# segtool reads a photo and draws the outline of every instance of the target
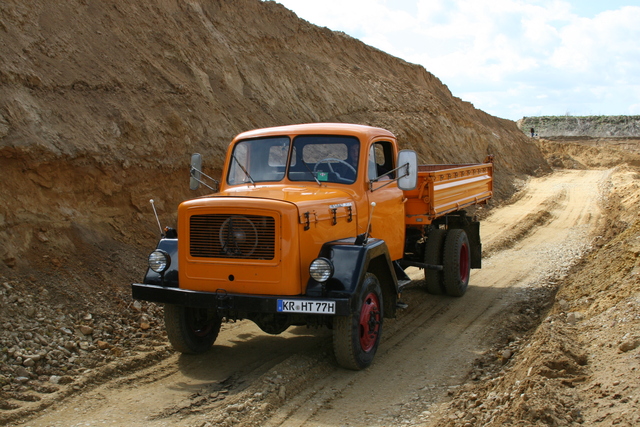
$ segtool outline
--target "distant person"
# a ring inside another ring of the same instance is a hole
[[[532,139],[535,135],[535,130],[533,127],[530,129],[531,135]]]

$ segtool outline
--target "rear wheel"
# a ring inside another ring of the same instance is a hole
[[[447,234],[444,245],[443,258],[443,278],[444,288],[447,295],[458,297],[464,295],[467,289],[470,275],[470,248],[468,238],[463,229],[450,229]]]
[[[444,242],[447,234],[446,230],[438,229],[434,229],[429,232],[425,245],[424,258],[424,264],[435,265],[442,265],[443,249]],[[443,275],[442,271],[425,269],[424,273],[425,279],[425,284],[427,292],[434,295],[440,295],[444,293]]]
[[[165,326],[168,338],[174,349],[180,352],[190,354],[202,353],[208,350],[213,344],[218,335],[221,325],[221,320],[217,315],[215,311],[203,308],[197,308],[180,306],[171,304],[165,304],[164,311]]]
[[[375,275],[367,272],[359,297],[358,306],[354,313],[347,316],[338,316],[334,317],[333,334],[333,343],[335,356],[339,364],[346,369],[360,370],[369,366],[372,362],[379,344],[382,330],[383,316],[383,300],[380,285]]]

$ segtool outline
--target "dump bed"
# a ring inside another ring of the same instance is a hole
[[[490,158],[488,163],[445,165],[418,165],[418,184],[414,190],[404,192],[407,199],[405,207],[406,218],[405,222],[409,224],[422,225],[431,223],[435,219],[448,213],[463,209],[466,207],[484,202],[493,196],[493,165]]]

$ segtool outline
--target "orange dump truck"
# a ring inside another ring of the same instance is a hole
[[[218,189],[208,186],[200,155],[192,155],[191,188],[196,189],[201,182],[213,190],[213,194],[180,203],[176,228],[165,227],[156,250],[149,255],[149,267],[142,283],[132,284],[133,298],[163,303],[168,337],[175,350],[187,353],[205,352],[214,344],[223,320],[249,319],[269,334],[279,334],[294,324],[332,328],[335,358],[342,367],[358,370],[370,366],[380,341],[384,318],[393,318],[404,305],[399,299],[403,288],[410,280],[404,269],[416,266],[424,271],[427,292],[461,297],[467,289],[471,268],[481,268],[480,223],[467,215],[463,208],[485,202],[492,197],[493,166],[490,160],[478,164],[418,166],[415,151],[398,149],[395,135],[384,129],[360,125],[323,123],[278,127],[249,131],[236,136],[230,144]]]

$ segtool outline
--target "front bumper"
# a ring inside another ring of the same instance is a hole
[[[270,296],[239,294],[230,294],[223,291],[211,292],[194,291],[171,287],[166,287],[155,285],[133,283],[132,288],[132,298],[153,302],[180,305],[189,307],[212,308],[224,313],[232,312],[243,313],[279,313],[277,309],[279,299],[313,301],[331,301],[336,303],[336,311],[334,315],[346,316],[350,314],[350,298],[292,296]]]

